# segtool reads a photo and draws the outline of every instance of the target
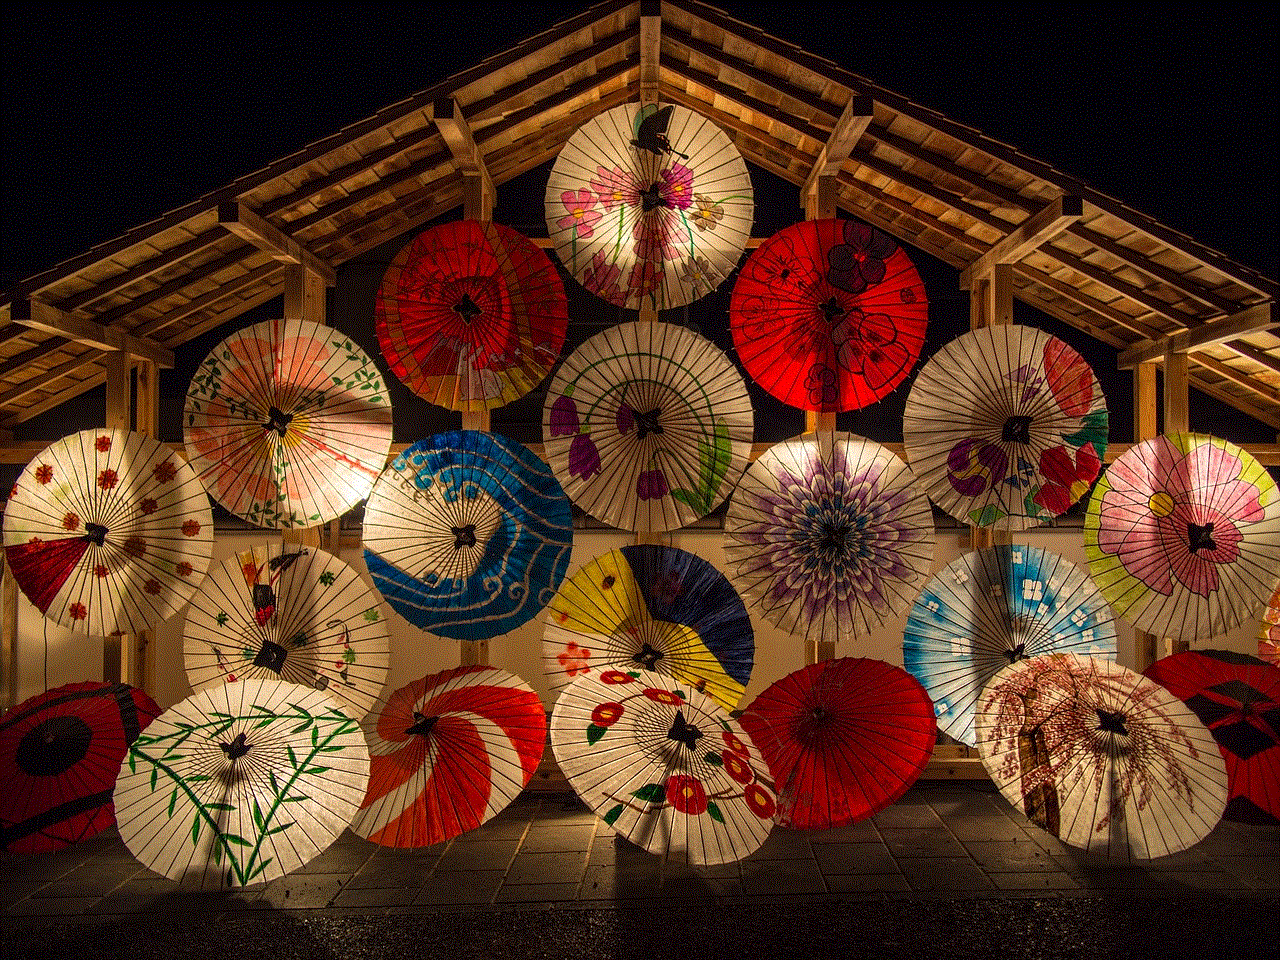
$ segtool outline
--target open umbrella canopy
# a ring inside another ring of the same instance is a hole
[[[928,320],[928,303],[923,283],[906,253],[888,234],[851,220],[824,219],[805,221],[788,226],[767,239],[750,255],[735,283],[730,308],[730,324],[736,350],[750,376],[772,395],[792,406],[830,412],[864,408],[887,395],[903,381],[920,356]]]
[[[1115,621],[1100,592],[1081,568],[1053,552],[1026,545],[992,547],[964,554],[930,579],[911,609],[904,634],[903,653],[905,666],[922,684],[934,702],[939,729],[964,744],[975,745],[974,708],[985,686],[1003,667],[1040,654],[1070,652],[1114,658],[1116,653]]]
[[[393,847],[421,847],[448,840],[481,825],[505,808],[529,784],[545,750],[547,717],[535,692],[514,674],[487,666],[466,666],[423,677],[393,692],[363,723],[372,758],[368,791],[352,824],[354,832],[381,845]]]
[[[754,425],[747,388],[732,361],[710,341],[686,328],[671,323],[645,320],[614,325],[591,337],[564,360],[550,385],[544,407],[543,430],[547,459],[576,505],[612,526],[639,531],[664,531],[687,525],[711,512],[732,490],[749,461]]]
[[[113,790],[117,774],[130,744],[161,710],[143,690],[119,683],[83,682],[62,686],[35,696],[9,709],[0,720],[0,847],[10,853],[35,853],[57,850],[93,836],[114,823]]]
[[[754,661],[754,635],[745,606],[723,574],[708,562],[679,548],[651,545],[622,546],[590,561],[567,580],[546,608],[543,648],[544,666],[551,690],[560,690],[579,675],[597,674],[610,668],[652,670],[708,695],[727,709],[736,709],[749,681]]]
[[[1202,650],[1177,653],[1158,660],[1143,672],[1183,701],[1207,727],[1219,745],[1226,764],[1229,798],[1224,817],[1249,823],[1280,824],[1280,669],[1254,657],[1220,650]]]
[[[728,136],[710,121],[679,105],[625,104],[594,116],[569,138],[555,162],[547,184],[545,204],[548,232],[559,258],[586,289],[617,306],[659,310],[686,305],[715,289],[736,267],[749,238],[753,220],[753,193],[746,165]]]
[[[365,498],[385,463],[392,439],[392,412],[382,373],[358,345],[330,326],[298,320],[267,320],[234,332],[210,352],[190,382],[184,414],[186,455],[213,497],[230,511],[258,527],[282,528],[317,526],[338,517]]]
[[[164,712],[131,745],[114,790],[120,836],[132,854],[144,865],[162,875],[197,888],[239,887],[266,882],[295,870],[322,852],[349,824],[366,792],[370,755],[359,725],[324,692],[277,680],[248,680],[206,688]]]
[[[1280,488],[1253,455],[1224,439],[1193,433],[1173,433],[1135,444],[1111,465],[1094,489],[1085,519],[1084,538],[1090,572],[1113,609],[1141,631],[1188,641],[1221,635],[1257,615],[1275,585],[1280,563]]]
[[[471,640],[487,639],[507,633],[536,615],[553,595],[567,570],[572,544],[572,510],[560,484],[544,462],[520,443],[489,433],[465,430],[439,434],[414,444],[397,457],[378,480],[366,506],[363,527],[364,556],[375,586],[399,614],[416,626],[444,637]]]
[[[213,521],[205,490],[191,468],[169,446],[142,434],[120,430],[95,429],[78,432],[53,443],[27,465],[16,483],[5,508],[3,532],[6,557],[17,585],[42,613],[71,631],[96,637],[141,632],[173,616],[191,598],[207,572],[212,551]]]
[[[921,483],[937,505],[964,523],[1018,530],[1041,524],[1067,511],[1086,492],[1100,470],[1108,434],[1108,416],[1102,389],[1086,361],[1066,343],[1034,327],[1006,325],[968,331],[942,347],[918,373],[904,409],[903,434],[907,457]]]
[[[1268,662],[1280,666],[1280,582],[1275,588],[1264,611],[1259,625],[1258,646],[1258,656]]]
[[[380,349],[392,372],[416,394],[447,409],[476,412],[504,405],[528,393],[548,375],[562,348],[568,323],[567,300],[559,273],[545,252],[517,231],[498,224],[464,219],[427,228],[399,252],[386,272],[375,301],[375,325]]]
[[[349,565],[323,550],[278,543],[256,544],[238,552],[213,569],[203,589],[192,599],[184,630],[184,656],[188,680],[195,691],[213,685],[253,679],[283,680],[326,691],[348,712],[359,719],[371,710],[387,678],[390,652],[389,631],[379,608],[379,597]]]
[[[652,853],[682,860],[695,867],[734,862],[759,849],[769,832],[777,805],[764,762],[741,727],[715,701],[668,677],[643,670],[610,670],[580,677],[561,693],[551,716],[551,743],[558,764],[581,799],[620,835]]]
[[[848,433],[818,433],[774,444],[749,466],[734,495],[725,518],[725,551],[731,578],[772,624],[810,640],[827,642],[866,636],[911,604],[929,576],[934,549],[933,509],[905,463],[882,445]]]
[[[768,764],[777,794],[777,822],[783,826],[806,829],[835,827],[863,820],[894,802],[919,778],[933,753],[937,731],[932,702],[918,682],[902,669],[875,659],[841,658],[815,663],[781,678],[760,694],[743,713],[739,721]]]
[[[1006,798],[1036,824],[1068,844],[1118,860],[1157,858],[1184,850],[1205,837],[1217,825],[1227,802],[1227,777],[1223,759],[1210,732],[1183,703],[1157,683],[1103,658],[1055,654],[1012,663],[999,673],[985,689],[977,714],[977,745],[988,773]]]

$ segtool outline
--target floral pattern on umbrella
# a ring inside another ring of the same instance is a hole
[[[390,652],[389,630],[380,609],[378,596],[350,565],[320,549],[277,543],[261,543],[241,550],[213,569],[204,587],[190,604],[184,629],[184,658],[188,680],[196,692],[212,685],[255,679],[280,679],[325,691],[358,720],[372,709],[387,678]]]
[[[970,747],[975,744],[974,709],[985,686],[1003,666],[1045,653],[1068,652],[1112,658],[1116,655],[1116,623],[1103,597],[1083,569],[1058,555],[1038,547],[1020,545],[989,548],[964,554],[930,579],[910,610],[903,638],[904,667],[920,681],[933,701],[940,730]]]
[[[1271,596],[1260,620],[1258,638],[1258,656],[1265,661],[1280,666],[1280,581]]]
[[[190,462],[214,498],[228,510],[256,526],[281,528],[317,526],[337,518],[365,498],[386,461],[392,438],[392,413],[383,377],[371,359],[350,338],[325,325],[297,320],[268,320],[234,332],[208,354],[189,384],[184,414],[186,452]]]
[[[135,740],[120,771],[114,795],[121,838],[134,856],[149,869],[189,886],[207,888],[240,887],[266,882],[295,870],[322,852],[350,824],[368,783],[369,756],[360,725],[323,692],[278,680],[248,680],[206,688],[164,712]]]
[[[84,682],[65,685],[35,696],[9,709],[0,720],[0,814],[0,849],[10,853],[33,853],[54,851],[94,836],[114,823],[113,788],[128,747],[161,711],[154,701],[141,689],[118,683]]]
[[[3,532],[6,557],[16,583],[41,613],[73,632],[93,636],[138,633],[174,616],[195,593],[210,564],[214,523],[206,492],[193,471],[167,444],[130,431],[97,429],[77,432],[51,444],[26,467],[15,484],[5,507]]]
[[[754,662],[754,635],[746,608],[726,578],[713,565],[695,555],[673,547],[638,545],[622,547],[593,559],[568,579],[548,604],[544,617],[543,664],[551,690],[560,690],[579,675],[594,674],[616,667],[623,669],[641,668],[660,673],[714,698],[726,709],[736,709],[749,681]]]
[[[371,754],[369,789],[351,826],[354,832],[380,845],[401,848],[428,846],[455,837],[484,823],[510,804],[531,780],[545,751],[547,716],[535,692],[515,675],[492,667],[466,666],[423,677],[392,693],[363,723]]]
[[[572,547],[572,515],[570,502],[546,463],[521,444],[492,433],[465,430],[442,433],[412,445],[392,462],[375,486],[364,513],[364,557],[375,586],[394,609],[414,625],[444,637],[473,641],[506,634],[535,616],[549,600],[565,576]]]
[[[1273,588],[1280,565],[1280,489],[1257,459],[1234,443],[1207,435],[1176,432],[1137,444],[1118,457],[1095,487],[1085,519],[1085,548],[1091,574],[1115,611],[1142,631],[1187,641],[1221,635],[1255,616]]]
[[[1227,776],[1221,755],[1210,732],[1182,702],[1155,682],[1108,660],[1056,653],[1013,663],[996,675],[984,691],[977,713],[977,744],[984,764],[1003,796],[1033,822],[1066,843],[1119,860],[1150,859],[1176,853],[1203,839],[1218,823],[1227,801]]]
[[[827,219],[797,222],[768,238],[748,259],[735,284],[730,309],[731,329],[738,354],[751,377],[772,395],[792,406],[830,412],[863,408],[892,392],[905,378],[919,358],[929,317],[925,287],[906,253],[887,233],[854,221]]]
[[[392,372],[417,395],[448,409],[476,412],[508,404],[529,392],[547,376],[561,351],[568,324],[567,300],[559,273],[545,252],[517,231],[495,223],[463,220],[428,228],[402,249],[388,268],[375,300],[375,321],[379,346]]]
[[[832,641],[866,636],[911,604],[929,575],[934,549],[933,510],[905,463],[883,446],[848,433],[818,433],[773,445],[748,468],[731,501],[725,520],[725,551],[730,574],[744,596],[755,603],[775,626],[809,640]]]
[[[689,329],[665,322],[648,320],[619,324],[594,335],[567,357],[555,374],[544,405],[543,429],[547,458],[572,500],[587,512],[611,525],[637,531],[664,531],[687,525],[711,512],[727,496],[747,466],[753,432],[753,414],[746,386],[730,359],[712,343]]]
[[[939,350],[918,373],[904,409],[903,434],[907,458],[934,503],[964,523],[1015,530],[1038,525],[1064,513],[1085,494],[1101,468],[1108,435],[1108,416],[1101,387],[1085,360],[1063,341],[1028,326],[1006,325],[965,332]]]
[[[701,867],[737,861],[760,847],[772,826],[777,803],[764,761],[745,732],[715,701],[664,676],[643,670],[610,670],[580,677],[561,693],[551,716],[551,743],[557,762],[578,795],[617,833],[653,853]]]
[[[706,119],[681,106],[629,104],[610,109],[588,121],[565,143],[549,177],[545,202],[548,231],[559,258],[586,289],[619,307],[664,309],[686,305],[715,289],[735,268],[749,238],[754,215],[751,182],[745,163],[726,134]]]

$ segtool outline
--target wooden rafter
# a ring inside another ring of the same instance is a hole
[[[201,264],[193,269],[132,298],[120,306],[99,315],[97,319],[103,323],[122,322],[157,304],[182,293],[189,288],[210,281],[215,281],[218,275],[232,269],[242,268],[250,249],[242,246],[222,256]]]
[[[805,204],[817,193],[820,178],[836,178],[845,162],[873,119],[873,99],[864,95],[856,95],[847,103],[800,189],[801,204]]]
[[[1117,369],[1128,369],[1140,363],[1161,360],[1167,352],[1188,353],[1198,348],[1226,342],[1247,333],[1266,330],[1280,326],[1280,309],[1275,301],[1254,305],[1234,314],[1160,338],[1153,338],[1131,346],[1120,353],[1117,359]]]
[[[218,208],[218,219],[221,226],[231,233],[261,250],[273,259],[281,262],[299,265],[305,270],[322,278],[329,288],[337,285],[336,269],[296,239],[273,225],[242,201],[222,203]]]
[[[995,266],[1016,264],[1032,251],[1040,248],[1059,235],[1083,215],[1083,203],[1079,197],[1067,195],[1056,198],[1015,228],[968,267],[961,271],[959,281],[960,289],[970,289],[975,278],[989,275]]]
[[[490,208],[496,193],[495,186],[476,140],[457,100],[452,97],[442,97],[433,102],[431,113],[433,120],[452,157],[454,165],[462,174],[465,179],[475,177],[479,182],[479,196],[488,198]]]
[[[42,301],[24,298],[11,303],[10,315],[12,320],[43,332],[73,341],[103,352],[120,351],[155,362],[166,368],[173,368],[174,356],[172,350],[144,336],[138,336],[118,328],[78,317]]]
[[[639,33],[640,46],[639,55],[640,70],[639,87],[640,99],[642,103],[657,103],[658,93],[660,78],[660,53],[662,33],[661,3],[657,0],[640,0]]]
[[[9,408],[32,393],[48,389],[50,385],[86,367],[96,364],[99,354],[91,353],[78,355],[52,368],[42,371],[38,378],[32,378],[0,394],[0,408]]]

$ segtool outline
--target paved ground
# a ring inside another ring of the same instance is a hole
[[[1225,824],[1190,851],[1141,865],[1117,866],[1091,860],[1029,824],[987,784],[922,783],[871,821],[827,832],[774,831],[761,850],[740,863],[701,871],[664,861],[620,840],[573,796],[526,794],[491,823],[451,843],[416,851],[386,851],[348,833],[302,871],[260,887],[222,896],[183,890],[138,865],[114,834],[41,858],[0,857],[4,957],[341,957],[402,955],[407,944],[416,957],[647,957],[683,955],[727,939],[733,956],[1004,957],[1204,956],[1229,946],[1236,952],[1268,955],[1280,936],[1280,829]]]

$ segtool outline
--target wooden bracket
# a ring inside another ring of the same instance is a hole
[[[800,190],[801,206],[806,209],[806,216],[810,219],[832,217],[835,213],[834,179],[873,119],[874,98],[866,95],[855,95],[847,103]],[[828,181],[826,188],[831,195],[827,203],[822,196],[824,179]]]
[[[1051,241],[1080,219],[1083,213],[1083,203],[1080,197],[1065,195],[1056,199],[1026,220],[969,266],[961,271],[959,285],[961,289],[970,289],[973,282],[978,278],[989,275],[996,265],[1017,263],[1030,252]]]
[[[133,335],[117,327],[109,326],[75,316],[51,304],[31,299],[19,299],[12,302],[10,309],[10,318],[13,322],[108,353],[119,351],[154,362],[165,368],[173,368],[175,360],[173,351],[150,338]]]
[[[228,231],[260,249],[277,261],[300,265],[306,270],[323,278],[325,285],[331,287],[338,285],[335,268],[317,256],[295,239],[274,226],[254,210],[241,202],[228,202],[218,205],[219,223]]]
[[[470,127],[456,99],[451,96],[435,99],[432,106],[432,118],[452,156],[455,165],[464,178],[464,216],[468,219],[488,220],[492,218],[496,189]]]

